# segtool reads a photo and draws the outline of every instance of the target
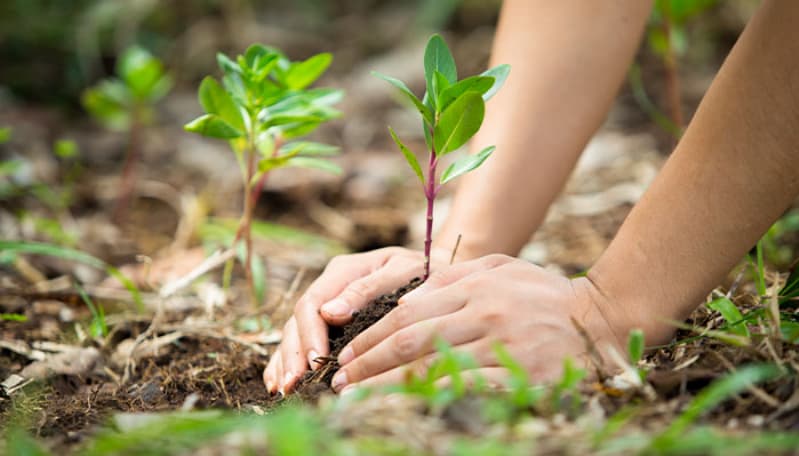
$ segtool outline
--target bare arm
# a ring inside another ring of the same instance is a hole
[[[490,144],[498,146],[495,155],[482,167],[464,178],[457,192],[453,208],[434,244],[449,251],[460,232],[463,236],[458,255],[461,260],[491,253],[516,254],[542,222],[550,205],[562,188],[583,148],[605,117],[634,55],[651,7],[651,1],[627,0],[592,2],[577,0],[505,0],[492,53],[492,64],[509,63],[513,67],[505,86],[487,105],[486,122],[471,145],[478,150]]]
[[[799,31],[799,2],[765,1],[747,27],[718,74],[678,147],[646,194],[629,215],[613,242],[588,275],[611,303],[608,318],[624,323],[622,331],[631,324],[649,322],[650,340],[661,340],[671,332],[656,323],[658,317],[683,319],[741,258],[799,193]]]

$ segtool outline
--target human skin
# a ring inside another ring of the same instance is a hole
[[[663,320],[683,318],[759,237],[797,193],[796,173],[791,173],[799,142],[791,127],[797,124],[797,93],[790,77],[796,74],[796,33],[789,24],[797,19],[797,6],[767,1],[749,26],[717,77],[686,135],[652,187],[630,215],[610,247],[585,278],[570,281],[517,260],[497,255],[438,269],[426,284],[403,299],[397,310],[355,339],[339,356],[344,367],[333,381],[337,390],[358,383],[368,385],[399,381],[403,363],[423,367],[431,360],[433,337],[440,336],[459,349],[474,353],[488,379],[500,379],[504,374],[486,348],[501,340],[537,379],[556,376],[564,356],[580,357],[585,347],[571,319],[578,321],[600,347],[618,345],[632,327],[644,328],[649,344],[668,339],[672,330]],[[506,1],[495,45],[494,62],[510,62],[514,67],[506,87],[491,103],[487,122],[475,143],[495,142],[499,151],[483,168],[464,180],[437,246],[450,247],[457,230],[465,235],[458,259],[468,259],[491,252],[516,253],[540,221],[591,133],[598,125],[626,69],[650,7],[637,2],[606,9],[625,12],[625,18],[613,17],[612,11],[593,11],[584,17],[585,3],[560,2],[533,7],[532,2]],[[344,316],[337,320],[322,311],[320,316],[336,324],[373,296],[388,289],[382,262],[405,264],[408,272],[416,254],[403,249],[366,258],[355,256],[340,260],[338,273],[326,272],[313,285],[335,297],[354,278],[360,293],[345,292]],[[324,322],[317,314],[320,305],[301,300],[294,315],[305,315],[305,324],[288,323],[283,343],[264,374],[270,391],[292,387],[293,382],[278,375],[308,363],[301,358],[306,347],[319,347],[301,342],[321,333],[315,326]],[[514,37],[543,30],[542,39],[525,41]],[[541,187],[529,192],[518,192],[520,183]],[[523,41],[525,53],[507,51]],[[569,62],[582,62],[580,69],[569,68]],[[606,49],[605,42],[619,39]]]
[[[604,119],[632,59],[651,7],[651,2],[635,0],[613,1],[611,6],[577,0],[559,1],[505,0],[493,47],[491,66],[508,62],[513,69],[502,90],[488,103],[485,124],[472,142],[473,151],[494,143],[498,151],[482,167],[461,179],[453,208],[433,243],[432,271],[445,266],[458,235],[463,235],[455,260],[462,261],[494,253],[516,254],[544,219],[548,207],[562,188],[583,148]],[[380,295],[405,284],[410,278],[422,275],[423,255],[406,249],[390,248],[368,253],[336,257],[296,304],[294,313],[285,328],[283,341],[264,372],[264,379],[270,393],[290,389],[317,356],[328,354],[327,324],[345,324],[352,313]],[[519,191],[521,181],[526,187]]]
[[[665,342],[673,332],[667,321],[686,318],[712,287],[718,283],[799,194],[799,174],[794,166],[799,158],[799,28],[799,3],[767,0],[756,13],[723,65],[680,143],[640,202],[633,209],[609,247],[584,278],[571,280],[548,274],[535,266],[496,256],[442,270],[427,283],[407,296],[396,310],[354,339],[338,358],[343,367],[333,379],[334,390],[396,382],[404,364],[418,361],[424,367],[434,355],[428,342],[436,335],[477,358],[483,376],[493,380],[505,374],[486,348],[495,341],[502,341],[535,378],[548,380],[560,372],[551,365],[564,355],[581,358],[579,335],[568,323],[573,319],[579,322],[600,349],[619,344],[632,328],[643,328],[648,343]]]

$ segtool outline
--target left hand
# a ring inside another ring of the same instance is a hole
[[[584,328],[601,353],[610,344],[622,352],[618,336],[625,337],[627,329],[606,320],[600,305],[607,305],[601,293],[585,278],[571,280],[521,260],[502,255],[491,255],[479,259],[457,264],[434,273],[424,284],[401,299],[398,306],[385,317],[355,338],[340,354],[341,369],[332,380],[333,388],[338,391],[355,386],[373,386],[401,383],[405,377],[408,362],[423,373],[435,358],[434,341],[440,337],[456,350],[470,353],[480,366],[478,373],[489,382],[501,383],[508,374],[493,354],[492,345],[499,341],[526,370],[534,381],[550,380],[560,375],[564,358],[570,357],[585,364],[587,360],[585,340],[573,323],[572,318]],[[465,372],[467,377],[475,372]]]

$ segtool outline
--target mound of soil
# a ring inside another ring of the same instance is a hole
[[[382,318],[398,305],[398,300],[403,296],[416,288],[423,283],[422,278],[414,278],[406,285],[389,294],[382,295],[369,303],[366,307],[354,313],[352,320],[348,324],[341,326],[329,326],[329,336],[330,356],[317,358],[319,365],[316,370],[307,372],[300,380],[294,391],[304,400],[315,401],[322,394],[332,392],[331,383],[334,374],[339,370],[340,366],[336,360],[341,350],[357,336]]]

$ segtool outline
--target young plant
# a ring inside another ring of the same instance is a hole
[[[152,122],[154,104],[168,93],[172,85],[172,80],[166,73],[161,62],[147,51],[139,47],[131,47],[120,56],[116,66],[117,77],[100,81],[97,85],[85,90],[82,97],[83,106],[93,117],[108,128],[128,132],[129,136],[125,161],[122,173],[122,182],[114,213],[114,219],[119,222],[124,218],[135,183],[135,170],[140,154],[142,129]]]
[[[437,167],[441,158],[464,145],[480,128],[484,115],[484,103],[498,91],[509,74],[510,65],[500,65],[478,75],[458,80],[455,62],[444,40],[438,35],[433,35],[427,43],[424,59],[426,92],[422,100],[418,99],[402,81],[376,72],[372,73],[396,87],[415,107],[422,117],[424,133],[429,153],[426,176],[416,157],[389,126],[389,131],[409,164],[421,182],[427,202],[426,236],[424,246],[425,257],[423,280],[429,277],[434,201],[442,186],[448,182],[480,166],[494,150],[494,146],[486,147],[477,154],[466,156],[457,160],[447,168],[438,181],[436,177]]]
[[[209,137],[226,140],[235,154],[241,170],[244,185],[243,212],[233,244],[243,239],[245,246],[245,270],[254,301],[261,302],[253,287],[251,226],[254,210],[268,174],[273,169],[290,166],[311,167],[333,172],[340,172],[339,168],[323,158],[337,153],[337,148],[329,145],[305,141],[285,142],[307,134],[324,122],[339,117],[340,112],[331,107],[343,97],[340,90],[321,88],[307,89],[325,72],[333,57],[327,53],[317,54],[304,61],[292,62],[278,50],[257,44],[250,47],[234,61],[223,54],[217,54],[218,63],[223,72],[222,83],[209,76],[202,81],[199,90],[199,100],[206,113],[186,125],[184,129]]]

